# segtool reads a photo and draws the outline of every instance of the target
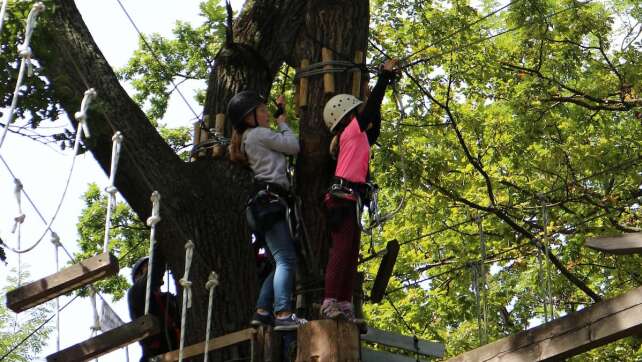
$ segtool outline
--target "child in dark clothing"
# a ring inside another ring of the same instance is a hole
[[[323,317],[331,319],[346,319],[355,321],[354,310],[352,303],[353,285],[357,270],[357,261],[359,252],[360,230],[355,209],[366,188],[370,148],[376,141],[380,133],[381,119],[381,106],[387,85],[394,79],[397,62],[393,60],[387,60],[377,82],[362,111],[358,112],[358,108],[363,102],[353,96],[345,94],[337,95],[330,99],[324,108],[324,120],[329,130],[335,135],[331,147],[331,152],[336,152],[337,162],[334,180],[331,191],[326,194],[324,201],[327,211],[333,243],[325,273],[325,291],[321,311]]]

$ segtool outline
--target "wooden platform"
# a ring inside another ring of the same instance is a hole
[[[47,362],[79,362],[93,359],[153,335],[160,333],[160,326],[158,320],[150,315],[146,315],[122,326],[99,335],[95,337],[50,355],[46,357]]]
[[[211,351],[227,347],[241,342],[253,340],[256,334],[256,329],[249,328],[221,336],[210,339],[208,347],[208,351]],[[185,347],[183,351],[183,358],[190,358],[204,354],[205,342],[201,342],[196,344]],[[176,350],[160,356],[158,360],[163,362],[178,361],[179,351]]]
[[[580,311],[553,321],[486,345],[448,360],[449,362],[488,361],[559,361],[625,337],[642,333],[642,286],[615,298],[597,303]]]
[[[8,292],[6,298],[6,304],[8,308],[17,313],[21,312],[46,302],[66,293],[109,276],[115,275],[119,272],[118,261],[112,254],[104,253],[95,256],[63,269],[56,273]]]
[[[585,246],[600,251],[608,253],[621,255],[636,254],[642,253],[642,233],[626,233],[618,236],[610,236],[591,238],[586,241]]]

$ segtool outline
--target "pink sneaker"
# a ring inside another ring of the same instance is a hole
[[[346,316],[339,307],[336,299],[326,298],[323,302],[320,310],[322,319],[344,320],[348,318]]]
[[[345,315],[347,320],[351,322],[356,324],[359,329],[361,333],[367,333],[367,324],[365,320],[360,318],[356,318],[354,311],[354,307],[353,304],[347,301],[343,301],[341,302],[337,302],[337,304],[342,313]]]

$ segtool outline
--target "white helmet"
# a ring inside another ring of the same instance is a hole
[[[332,132],[339,123],[348,113],[356,108],[364,102],[349,94],[339,94],[331,98],[326,104],[324,108],[323,115],[324,121],[328,129]]]

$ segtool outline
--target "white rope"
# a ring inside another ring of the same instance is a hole
[[[96,294],[96,293],[93,289],[90,293],[90,300],[92,305],[93,313],[93,324],[90,328],[92,332],[92,337],[98,334],[99,331],[101,331],[100,319],[99,314],[97,309]]]
[[[103,252],[108,252],[109,250],[111,220],[112,214],[116,204],[116,196],[117,190],[115,186],[114,187],[116,173],[123,140],[123,136],[121,132],[117,131],[112,138],[113,143],[109,184],[105,190],[108,194],[108,203],[106,215]]]
[[[194,244],[190,239],[185,245],[186,252],[185,263],[185,269],[183,277],[179,281],[179,283],[183,289],[182,313],[181,320],[181,331],[180,340],[179,357],[178,361],[183,362],[184,337],[185,337],[186,310],[191,308],[192,291],[191,290],[192,283],[189,279],[189,273],[191,265],[193,254]]]
[[[542,214],[544,242],[544,247],[546,258],[545,273],[546,279],[545,283],[546,297],[546,301],[549,305],[548,312],[550,312],[550,320],[554,320],[554,304],[551,289],[551,276],[550,247],[547,229],[548,229],[548,211],[545,200],[542,207]]]
[[[14,194],[16,201],[18,209],[18,215],[14,219],[14,224],[11,232],[14,233],[17,231],[17,248],[20,249],[21,247],[21,228],[23,223],[25,219],[25,215],[22,210],[21,196],[23,188],[23,183],[17,178],[13,180],[15,185],[14,190]],[[19,288],[22,284],[22,269],[21,256],[22,255],[18,254],[18,266],[17,285]]]
[[[482,219],[478,217],[477,219],[479,231],[480,244],[481,258],[480,266],[481,286],[481,308],[483,327],[483,342],[479,341],[483,344],[488,343],[488,326],[487,309],[488,311],[487,302],[487,286],[486,269],[485,264],[487,256],[486,251],[486,242],[483,227]]]
[[[8,0],[3,0],[2,6],[0,9],[0,33],[1,33],[3,26]],[[1,50],[0,52],[1,54]]]
[[[212,311],[213,303],[214,290],[219,284],[218,276],[216,272],[212,271],[205,286],[209,291],[209,296],[208,311],[206,333],[204,351],[204,362],[208,362],[209,348],[209,344],[211,328]]]
[[[18,46],[18,53],[22,59],[20,65],[16,85],[6,123],[5,123],[3,132],[0,138],[0,148],[2,147],[9,128],[14,119],[18,101],[20,89],[24,80],[24,75],[25,69],[28,65],[29,76],[32,71],[31,60],[32,52],[30,47],[30,43],[34,27],[35,29],[37,16],[45,10],[45,5],[41,2],[34,4],[29,14],[26,22],[25,37],[24,43]]]
[[[150,247],[148,263],[147,280],[146,288],[145,311],[145,316],[149,313],[151,290],[152,269],[154,258],[154,247],[156,243],[156,226],[161,219],[160,216],[160,204],[161,196],[158,191],[154,191],[151,196],[152,206],[152,214],[147,220],[147,225],[151,227],[150,236]]]
[[[60,351],[60,310],[59,297],[55,299],[56,319],[56,351]],[[59,236],[55,232],[51,232],[51,241],[54,246],[55,250],[55,260],[56,272],[60,271],[59,266],[59,249],[61,245]]]

